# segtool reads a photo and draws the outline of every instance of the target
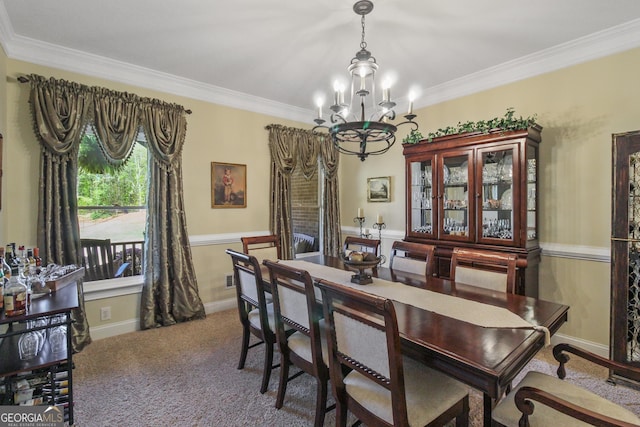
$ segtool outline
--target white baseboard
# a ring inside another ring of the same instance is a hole
[[[140,330],[140,323],[139,319],[130,319],[125,321],[110,323],[102,326],[90,327],[90,332],[92,340],[98,340]],[[207,314],[231,309],[238,306],[235,298],[225,299],[225,300],[208,303],[204,305],[205,311]]]
[[[607,358],[609,357],[609,346],[600,344],[593,342],[561,334],[557,334],[551,337],[552,345],[563,343],[574,345],[583,349]]]

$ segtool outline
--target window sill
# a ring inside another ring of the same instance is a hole
[[[101,280],[96,281],[84,282],[83,286],[85,301],[90,301],[127,295],[141,293],[143,282],[143,276],[131,276],[129,277]]]

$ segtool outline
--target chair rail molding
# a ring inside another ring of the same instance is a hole
[[[563,244],[559,243],[541,242],[540,245],[542,249],[542,256],[564,258],[610,263],[611,261],[611,249],[608,247],[601,247]]]

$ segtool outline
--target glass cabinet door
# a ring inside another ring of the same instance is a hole
[[[410,232],[419,234],[421,236],[429,237],[433,235],[434,214],[433,205],[434,200],[433,187],[434,180],[433,171],[433,163],[432,159],[427,159],[423,161],[410,163],[411,194],[410,207],[410,216],[409,220],[411,225]]]
[[[441,156],[439,163],[439,178],[441,190],[439,194],[440,210],[439,236],[449,239],[468,241],[472,240],[473,232],[469,217],[469,212],[473,212],[472,199],[469,194],[469,184],[470,168],[472,164],[470,151]]]
[[[517,200],[515,192],[517,191],[514,185],[515,170],[514,170],[516,150],[516,146],[509,146],[494,150],[479,150],[479,157],[481,171],[479,175],[480,185],[479,191],[481,196],[478,208],[478,224],[482,225],[478,232],[478,241],[495,243],[504,244],[511,244],[515,242],[514,230],[516,226],[517,216],[513,213],[518,211],[514,204]]]
[[[525,171],[527,178],[527,197],[526,201],[527,221],[526,227],[527,233],[527,243],[537,240],[537,161],[538,151],[536,147],[527,144],[526,153],[526,164],[527,170]]]

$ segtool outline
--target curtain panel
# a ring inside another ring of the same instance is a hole
[[[300,167],[303,175],[308,179],[313,176],[318,167],[318,157],[323,170],[323,180],[321,200],[322,210],[323,254],[338,255],[341,248],[338,183],[338,167],[339,151],[324,136],[316,134],[311,131],[273,124],[266,127],[269,132],[269,143],[271,158],[271,181],[270,186],[272,197],[270,205],[270,220],[271,232],[280,236],[283,257],[290,259],[294,257],[292,245],[291,196],[291,174],[296,167]]]
[[[142,126],[147,136],[150,162],[149,174],[147,236],[154,236],[145,243],[145,284],[143,290],[141,312],[141,326],[145,328],[172,324],[176,322],[204,316],[204,309],[199,296],[186,228],[182,190],[181,152],[186,132],[186,113],[183,107],[129,94],[31,74],[28,78],[31,87],[30,100],[34,131],[42,149],[39,185],[39,209],[37,227],[37,240],[44,260],[60,264],[81,264],[82,254],[78,221],[77,193],[78,149],[87,124],[91,124],[107,161],[115,165],[123,164],[131,154],[138,130]],[[74,351],[79,351],[91,341],[84,311],[84,300],[80,286],[80,307],[71,314],[76,322],[72,325]]]

